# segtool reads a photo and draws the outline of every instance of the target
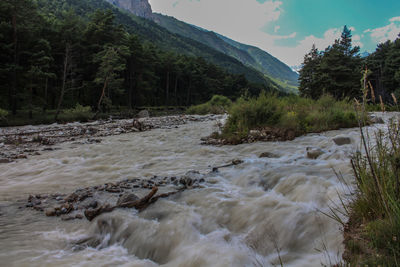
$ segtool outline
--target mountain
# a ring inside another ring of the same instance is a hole
[[[186,23],[178,20],[172,17],[155,13],[154,16],[159,24],[174,33],[190,38],[207,45],[225,54],[235,58],[244,64],[250,66],[267,75],[271,78],[280,80],[282,82],[294,87],[298,85],[298,74],[291,69],[291,68],[268,53],[256,47],[240,43],[221,35]]]
[[[154,13],[150,16],[151,7],[147,0],[107,0],[107,1],[136,15],[153,21],[169,31],[182,37],[185,37],[203,44],[224,54],[237,60],[247,66],[264,74],[267,80],[271,81],[288,91],[292,92],[297,91],[298,79],[298,74],[289,67],[268,53],[256,47],[240,43],[218,34],[178,20],[172,17]],[[210,59],[216,64],[215,60]],[[246,77],[250,78],[247,73]],[[142,15],[144,13],[147,15]]]
[[[294,92],[279,81],[274,80],[252,67],[243,63],[237,59],[195,40],[172,32],[155,22],[158,19],[154,16],[152,20],[137,16],[131,12],[136,9],[136,13],[141,14],[148,13],[149,7],[147,0],[140,1],[136,0],[60,0],[50,1],[40,0],[39,3],[44,13],[56,13],[63,9],[72,10],[78,15],[87,20],[90,15],[99,9],[109,9],[115,14],[115,23],[123,25],[128,32],[138,35],[142,41],[155,46],[164,51],[169,51],[178,54],[201,58],[220,67],[233,74],[243,74],[250,83],[261,84],[265,90],[277,90],[285,93]]]
[[[133,14],[137,16],[142,17],[146,19],[154,20],[153,12],[149,3],[147,0],[105,0],[108,2],[116,6],[127,10]]]

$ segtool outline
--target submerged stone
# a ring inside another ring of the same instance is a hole
[[[319,148],[317,148],[307,147],[306,152],[307,150],[307,157],[311,159],[317,159],[320,155],[324,154],[324,151]]]
[[[333,142],[334,141],[336,145],[340,146],[342,145],[351,144],[352,142],[351,138],[349,137],[340,136],[338,137],[333,138]]]

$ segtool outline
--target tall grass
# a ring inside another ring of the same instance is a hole
[[[375,137],[376,143],[372,146],[366,137],[362,139],[365,149],[365,154],[358,153],[354,155],[351,162],[356,180],[356,194],[354,199],[350,204],[349,208],[350,212],[350,218],[347,225],[347,229],[345,245],[350,252],[345,255],[345,260],[352,265],[387,266],[400,266],[400,244],[399,240],[400,236],[400,122],[393,120],[388,125],[387,132],[379,131],[375,133]]]
[[[273,94],[268,94],[263,92],[256,98],[240,98],[233,104],[229,110],[230,115],[222,133],[224,138],[228,138],[234,136],[238,136],[242,137],[248,135],[250,130],[266,127],[270,127],[294,131],[296,136],[312,132],[318,132],[341,128],[357,126],[357,120],[355,112],[352,105],[347,101],[337,101],[329,95],[325,95],[318,100],[303,98],[297,96],[279,97]]]

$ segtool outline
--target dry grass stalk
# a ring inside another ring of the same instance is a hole
[[[373,102],[374,103],[375,103],[375,99],[376,101],[375,96],[375,95],[373,87],[370,81],[368,81],[368,86],[369,84],[371,94],[371,98]]]
[[[383,112],[385,112],[385,106],[382,99],[381,95],[379,95],[381,110]]]
[[[391,93],[391,95],[396,105],[398,105],[397,99],[395,95],[393,94],[395,93]]]

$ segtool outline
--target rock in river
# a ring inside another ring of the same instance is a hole
[[[311,159],[316,159],[321,155],[325,153],[321,150],[322,149],[317,148],[307,147],[306,152],[307,150],[307,157]]]
[[[352,142],[351,138],[349,137],[342,136],[338,136],[338,137],[333,138],[333,142],[334,141],[336,145],[340,146],[342,145],[351,144]]]

